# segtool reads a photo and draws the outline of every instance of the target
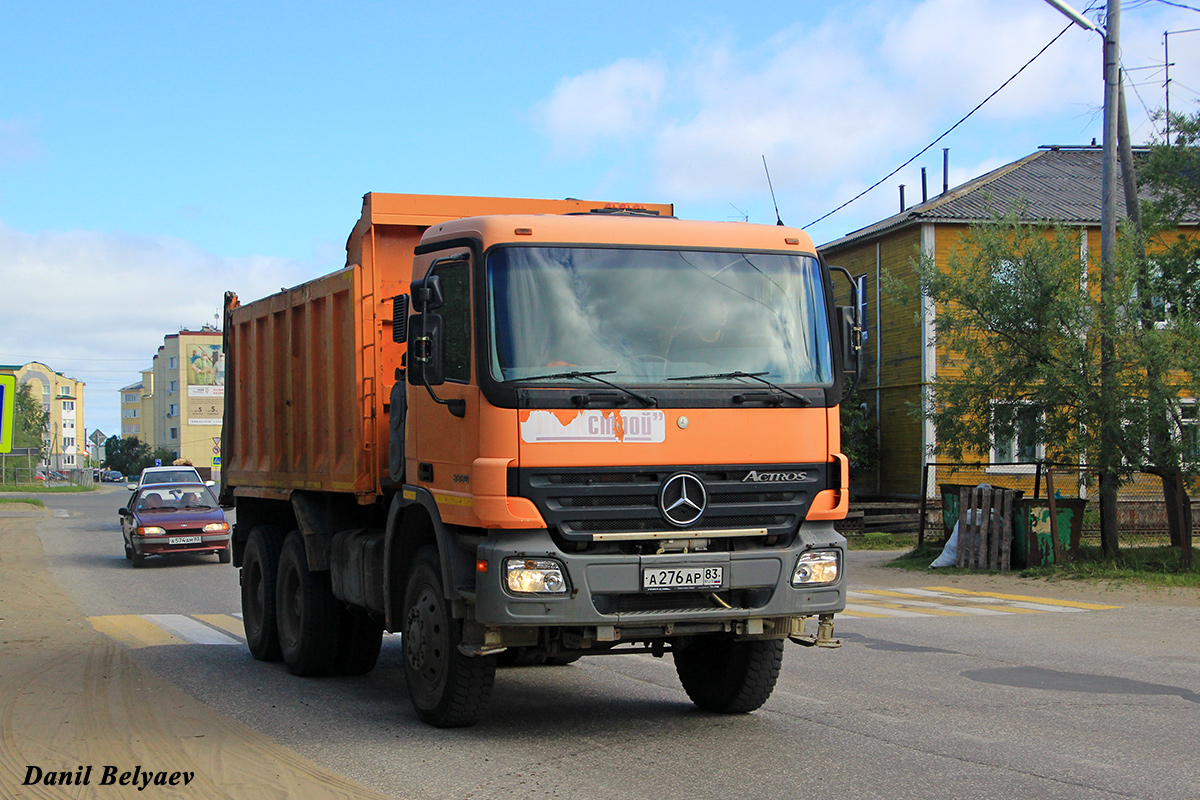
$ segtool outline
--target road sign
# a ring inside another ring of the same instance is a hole
[[[0,453],[11,453],[13,438],[14,414],[16,402],[16,375],[0,375]]]
[[[217,467],[221,465],[221,457],[218,455],[214,455],[212,458],[212,466]]]

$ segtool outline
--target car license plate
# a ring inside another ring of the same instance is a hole
[[[719,589],[723,581],[723,566],[703,566],[701,567],[675,568],[671,567],[659,568],[643,568],[643,590],[650,591],[681,589]]]
[[[175,536],[169,537],[169,544],[176,545],[197,544],[201,543],[201,537],[197,535],[192,536]]]

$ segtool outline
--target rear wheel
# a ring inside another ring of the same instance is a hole
[[[377,662],[381,647],[383,630],[383,621],[358,608],[347,608],[342,611],[339,639],[335,664],[335,673],[345,675],[363,675],[373,670]]]
[[[315,677],[333,673],[338,650],[340,610],[333,595],[328,571],[312,572],[308,568],[304,539],[297,530],[286,537],[280,553],[276,593],[277,617],[281,655],[290,672],[297,675]]]
[[[281,656],[277,623],[276,585],[283,532],[274,526],[256,526],[250,533],[243,554],[241,573],[241,596],[244,626],[249,650],[256,659],[264,661],[279,661]]]
[[[449,604],[444,596],[440,564],[435,550],[425,547],[416,556],[407,581],[404,602],[404,624],[402,641],[405,671],[410,697],[420,719],[436,727],[447,728],[470,726],[482,718],[493,687],[496,667],[496,656],[466,657],[457,649],[461,641],[462,623],[452,617]]]
[[[761,707],[772,693],[781,668],[784,642],[780,640],[735,641],[727,638],[705,636],[696,638],[676,650],[674,656],[677,673],[689,698],[702,710],[720,713],[746,713]]]

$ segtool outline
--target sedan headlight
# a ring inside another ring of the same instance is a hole
[[[566,594],[567,588],[563,567],[559,562],[549,559],[533,559],[511,558],[505,561],[506,580],[509,591],[521,594]]]
[[[215,522],[206,524],[203,529],[204,533],[222,532],[230,530],[227,522]]]
[[[139,526],[137,529],[137,534],[145,536],[155,536],[164,535],[166,531],[162,528],[157,526]]]
[[[806,552],[800,556],[796,564],[791,581],[793,586],[804,586],[833,583],[838,579],[840,571],[840,558],[837,550],[824,550]]]

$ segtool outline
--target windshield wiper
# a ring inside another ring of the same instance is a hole
[[[615,374],[616,370],[601,370],[597,371],[574,371],[532,376],[525,378],[509,380],[502,383],[511,383],[536,380],[570,379],[589,379],[613,388],[635,399],[649,407],[655,407],[659,404],[655,398],[637,393],[624,387],[599,377],[601,375]]]
[[[769,387],[773,390],[786,395],[796,400],[804,407],[811,405],[810,400],[761,377],[770,373],[766,372],[749,373],[742,371],[735,371],[726,373],[691,375],[693,376],[674,377],[666,378],[671,381],[729,379],[736,378],[746,378],[754,380]]]

